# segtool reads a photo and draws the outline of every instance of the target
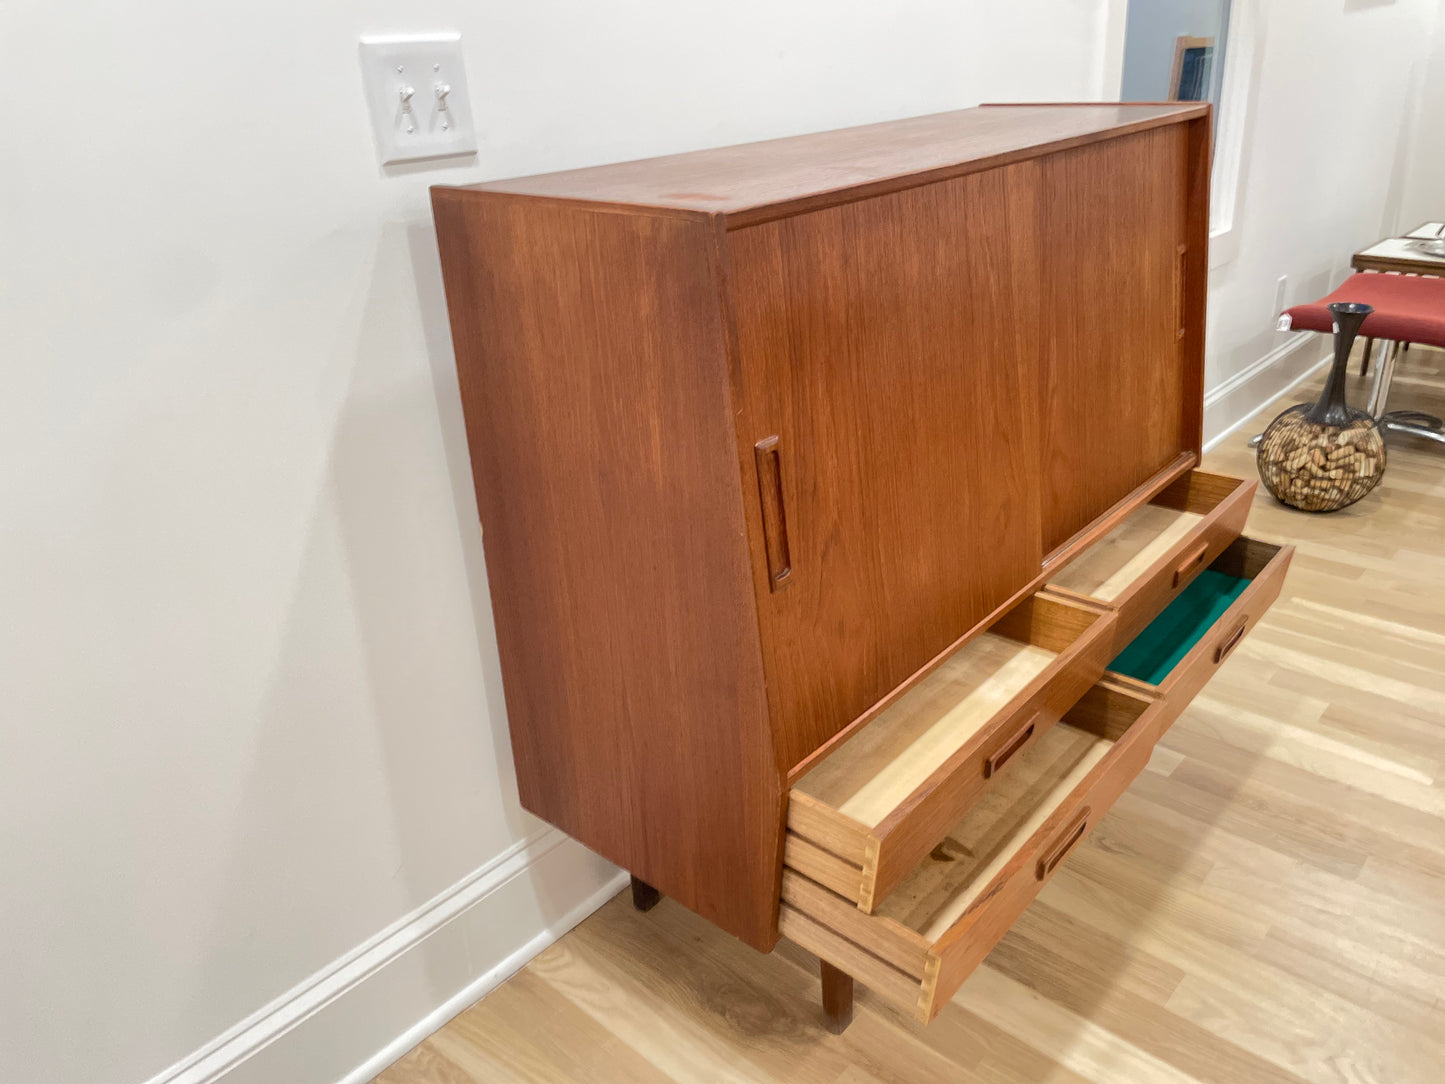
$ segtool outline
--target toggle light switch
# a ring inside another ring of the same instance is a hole
[[[360,53],[364,84],[380,161],[384,164],[473,153],[477,151],[459,34],[420,37],[366,37],[361,40]]]

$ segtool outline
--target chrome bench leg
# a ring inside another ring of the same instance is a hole
[[[1388,433],[1400,432],[1435,441],[1441,443],[1445,443],[1445,431],[1437,426],[1431,426],[1417,425],[1395,419],[1393,415],[1387,415],[1382,424],[1383,430]],[[1437,423],[1440,419],[1434,419]]]
[[[1395,367],[1400,351],[1400,343],[1391,341],[1383,352],[1377,364],[1375,377],[1371,390],[1367,410],[1372,417],[1379,419],[1383,416]]]
[[[1389,411],[1381,421],[1395,425],[1434,430],[1445,430],[1445,421],[1439,417],[1422,411],[1408,410]]]

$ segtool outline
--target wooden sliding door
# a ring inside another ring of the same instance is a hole
[[[1042,161],[1042,236],[1049,238],[1044,255],[1042,378],[1038,387],[1043,476],[1044,551],[1060,545],[1193,444],[1195,426],[1185,420],[1199,405],[1185,400],[1198,392],[1184,365],[1181,330],[1187,324],[1185,270],[1198,263],[1185,257],[1186,125],[1172,125],[1050,156]]]
[[[745,510],[749,520],[768,692],[781,768],[790,768],[963,634],[1039,573],[1041,559],[1039,438],[1036,419],[1040,275],[1037,246],[1040,163],[1026,162],[743,228],[726,236],[726,273],[733,301],[734,375]]]

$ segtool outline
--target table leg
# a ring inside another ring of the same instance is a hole
[[[636,910],[643,912],[651,910],[661,900],[661,894],[657,889],[635,876],[631,876],[631,888],[633,903]]]
[[[828,1031],[834,1034],[841,1034],[851,1022],[853,1014],[854,981],[852,977],[824,960],[820,960],[820,971],[824,1020],[824,1024]]]

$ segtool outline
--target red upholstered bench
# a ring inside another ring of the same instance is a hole
[[[1280,329],[1332,333],[1332,319],[1326,307],[1333,302],[1366,303],[1376,309],[1364,322],[1361,333],[1367,336],[1367,358],[1371,339],[1390,343],[1378,366],[1367,410],[1388,429],[1412,433],[1445,443],[1445,426],[1439,418],[1413,411],[1400,411],[1382,415],[1401,344],[1422,343],[1445,349],[1445,278],[1437,277],[1368,272],[1352,274],[1337,290],[1313,303],[1291,307],[1280,316]]]
[[[1315,302],[1290,308],[1281,315],[1281,327],[1285,329],[1332,332],[1332,321],[1326,306],[1335,302],[1367,303],[1376,309],[1364,322],[1361,333],[1367,337],[1398,342],[1418,342],[1445,348],[1445,278],[1366,272],[1353,274],[1335,291]]]

